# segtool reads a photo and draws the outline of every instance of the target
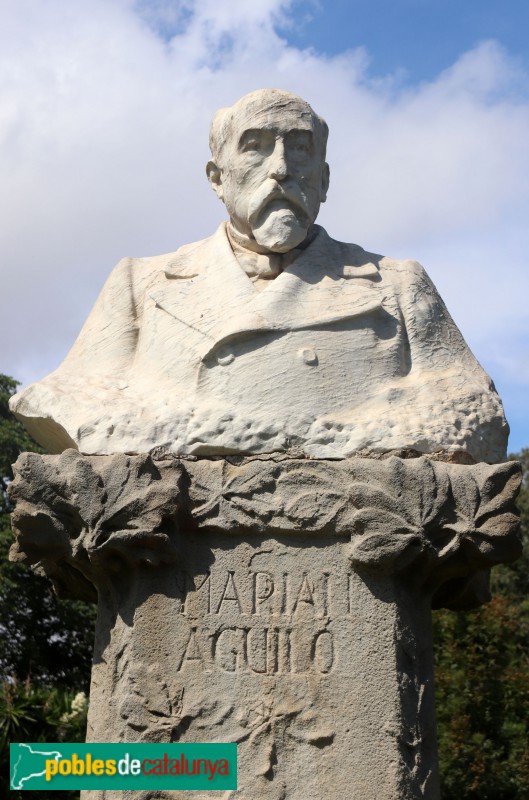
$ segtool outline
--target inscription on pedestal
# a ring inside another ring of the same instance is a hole
[[[373,753],[385,752],[388,764],[398,763],[401,728],[408,737],[407,720],[396,719],[392,708],[401,708],[403,692],[396,674],[399,586],[395,580],[363,577],[352,569],[342,540],[316,535],[295,541],[255,536],[245,541],[213,532],[191,541],[183,563],[165,566],[163,576],[150,573],[155,591],[141,602],[133,619],[134,642],[125,627],[109,646],[127,668],[115,709],[125,724],[125,736],[132,741],[237,741],[241,782],[237,795],[255,800],[283,800],[370,798]],[[381,776],[382,798],[395,797],[395,778],[392,767]],[[423,615],[426,604],[413,602],[414,613]],[[303,786],[290,778],[293,773],[304,774]],[[349,791],[349,774],[355,774],[355,792]],[[415,652],[410,652],[415,664],[420,661]],[[152,630],[158,631],[154,650]],[[388,654],[387,658],[374,657],[377,652]],[[131,642],[129,651],[123,650],[123,643]],[[421,696],[429,696],[426,684]],[[106,664],[108,649],[101,661]],[[413,721],[418,711],[413,705]]]
[[[324,676],[335,668],[336,651],[332,627],[333,615],[351,614],[352,575],[332,576],[330,572],[288,572],[219,570],[196,576],[181,570],[175,576],[180,602],[179,615],[190,623],[187,636],[182,637],[175,655],[176,672],[192,669],[207,672],[218,670],[228,673],[247,672],[262,675],[300,674],[313,672]]]
[[[92,741],[195,742],[230,741],[238,743],[240,778],[237,796],[254,800],[384,800],[437,797],[429,603],[467,604],[483,589],[482,573],[494,563],[514,557],[519,549],[513,503],[520,472],[514,464],[463,466],[421,459],[352,460],[348,463],[262,460],[243,463],[153,461],[150,457],[87,458],[71,451],[56,457],[27,454],[21,458],[11,494],[18,504],[13,520],[19,539],[13,555],[45,568],[61,588],[92,597],[95,586],[99,603],[88,737]],[[299,486],[307,489],[300,504]]]
[[[176,581],[181,599],[181,614],[192,617],[207,614],[218,615],[235,610],[242,615],[253,616],[262,616],[266,614],[289,616],[296,613],[303,606],[312,608],[315,617],[323,618],[329,615],[334,600],[345,608],[349,605],[347,598],[350,591],[350,575],[346,576],[346,583],[332,582],[330,572],[313,573],[305,572],[299,573],[241,572],[229,571],[195,576],[183,571],[177,572]]]

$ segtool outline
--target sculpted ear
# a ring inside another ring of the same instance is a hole
[[[321,190],[321,195],[320,199],[322,203],[326,201],[329,186],[330,178],[330,169],[328,163],[324,163],[322,171]]]
[[[213,161],[209,161],[206,166],[206,171],[208,179],[212,187],[216,194],[219,199],[223,200],[223,191],[221,171]]]

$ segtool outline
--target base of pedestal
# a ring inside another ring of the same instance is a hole
[[[487,600],[487,572],[494,564],[516,559],[521,550],[514,503],[521,473],[515,463],[465,465],[418,457],[321,461],[277,455],[247,458],[175,459],[165,455],[84,456],[72,449],[58,456],[21,455],[9,493],[17,505],[12,518],[17,537],[11,558],[30,563],[51,577],[62,593],[84,599],[99,598],[88,738],[94,742],[237,742],[239,789],[222,794],[223,800],[437,800],[438,794],[429,603],[462,609]],[[83,791],[83,800],[203,800],[210,792],[168,791]]]

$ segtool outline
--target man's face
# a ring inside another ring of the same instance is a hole
[[[317,141],[312,121],[304,109],[303,115],[294,104],[290,107],[280,109],[261,106],[244,108],[234,121],[230,138],[223,147],[220,164],[207,166],[210,180],[218,195],[226,205],[232,224],[239,233],[256,241],[262,249],[277,252],[287,252],[303,242],[311,225],[315,221],[320,205],[325,199],[328,186],[328,166],[324,163],[322,142]]]

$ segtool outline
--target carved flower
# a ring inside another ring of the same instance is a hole
[[[238,717],[238,722],[245,731],[234,740],[238,743],[248,741],[251,746],[257,750],[255,774],[268,776],[275,762],[276,749],[286,738],[290,738],[295,742],[310,744],[321,748],[331,744],[336,733],[330,727],[320,727],[318,716],[307,697],[294,697],[282,699],[267,698],[242,710]]]
[[[279,465],[272,461],[256,460],[238,466],[234,466],[225,461],[221,461],[215,474],[212,470],[207,473],[206,481],[193,487],[195,503],[199,492],[203,495],[202,502],[198,502],[193,509],[193,518],[199,523],[207,524],[221,516],[224,525],[238,526],[265,531],[273,516],[279,511],[280,502],[276,492],[276,483]],[[200,482],[200,474],[196,475]]]

